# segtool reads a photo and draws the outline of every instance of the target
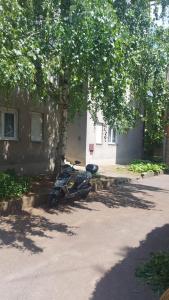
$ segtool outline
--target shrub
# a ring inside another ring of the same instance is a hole
[[[166,170],[167,169],[167,165],[166,165],[162,163],[157,163],[149,161],[139,160],[135,160],[130,164],[129,169],[129,170],[133,172],[140,173],[151,171],[158,173],[159,172],[163,170]]]
[[[14,197],[18,197],[27,192],[28,192],[30,185],[30,180],[26,177],[22,176],[18,176],[12,172],[0,172],[0,200],[4,199],[8,199]]]
[[[151,288],[160,295],[167,289],[169,288],[169,252],[158,252],[160,253],[152,254],[150,261],[140,266],[136,271],[136,276],[142,279],[146,284],[150,285]]]

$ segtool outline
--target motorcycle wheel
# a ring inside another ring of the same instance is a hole
[[[49,207],[51,208],[56,207],[59,203],[59,201],[61,197],[61,193],[58,189],[58,191],[55,191],[55,193],[50,195],[49,200]]]
[[[81,195],[81,197],[82,199],[86,199],[89,193],[89,191],[84,193]]]
[[[91,190],[91,185],[89,185],[89,187],[85,189],[80,191],[79,195],[81,199],[86,199],[88,195]]]

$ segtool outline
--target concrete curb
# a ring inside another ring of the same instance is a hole
[[[97,178],[93,178],[91,181],[92,187],[92,191],[107,190],[114,186],[114,185],[118,185],[130,183],[132,180],[131,178],[123,177],[111,177],[101,176]]]
[[[144,178],[142,179],[147,178],[151,177],[156,176],[162,175],[166,172],[162,171],[157,172],[151,171],[147,171],[149,172],[145,172],[141,173],[141,178]]]
[[[37,207],[41,205],[46,204],[48,200],[49,190],[46,191],[38,194],[32,193],[25,195],[21,198],[15,199],[11,199],[7,201],[1,201],[0,204],[0,216],[5,216],[11,214],[18,214],[25,210],[29,209],[30,208]]]
[[[113,177],[109,176],[101,175],[93,179],[92,180],[92,189],[93,191],[97,191],[105,189],[109,189],[111,187],[115,185],[120,185],[130,183],[138,180],[155,176],[163,175],[166,172],[162,171],[158,172],[148,171],[150,172],[146,172],[139,174],[141,175],[134,178],[124,177]]]
[[[22,211],[22,207],[23,203],[22,199],[11,199],[7,201],[1,201],[0,204],[0,215],[16,214],[17,212],[17,214],[21,212]]]

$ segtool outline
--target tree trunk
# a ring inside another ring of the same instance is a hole
[[[67,109],[60,105],[59,112],[59,124],[58,137],[58,141],[56,149],[55,158],[55,163],[54,174],[56,175],[60,173],[61,171],[62,166],[64,162],[66,145],[66,141],[67,125]]]
[[[68,81],[69,83],[69,78],[67,70],[65,70],[64,75],[60,76],[59,81],[60,92],[59,107],[59,124],[58,137],[58,141],[56,149],[55,162],[55,167],[54,172],[57,176],[58,173],[60,173],[62,166],[64,162],[65,153],[66,145],[67,122],[68,113],[69,95],[69,88]]]
[[[60,99],[59,100],[59,126],[58,141],[56,149],[55,162],[55,166],[54,173],[56,174],[60,173],[65,154],[66,143],[67,121],[68,110],[69,102],[69,72],[67,66],[67,65],[64,54],[61,58],[61,65],[62,75],[60,75],[59,80]],[[68,26],[69,26],[69,22],[70,6],[71,5],[70,0],[61,0],[60,7],[61,12],[60,16],[64,23]]]

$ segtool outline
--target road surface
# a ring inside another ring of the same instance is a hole
[[[74,206],[68,206],[61,207],[57,210],[44,211],[43,209],[34,209],[31,214],[27,212],[20,216],[0,217],[0,299],[7,300],[122,300],[154,300],[158,299],[149,288],[140,282],[135,276],[135,270],[140,263],[149,257],[150,253],[162,250],[169,250],[169,175],[162,176],[141,180],[125,186],[114,189],[110,192],[103,191],[96,195],[91,195],[87,202],[76,202]]]

